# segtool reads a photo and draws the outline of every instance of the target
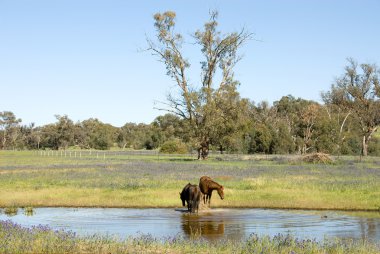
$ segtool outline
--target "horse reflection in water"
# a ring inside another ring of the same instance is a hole
[[[186,214],[182,214],[182,227],[184,234],[190,238],[196,238],[200,237],[204,238],[208,240],[216,240],[223,237],[225,232],[225,226],[224,221],[212,221],[206,219],[201,216],[192,215]]]

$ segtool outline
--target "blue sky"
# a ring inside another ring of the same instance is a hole
[[[183,1],[149,1],[45,0],[0,0],[0,111],[11,111],[26,124],[34,122],[37,126],[55,122],[55,115],[68,115],[74,122],[94,118],[116,126],[121,126],[128,122],[149,123],[164,112],[154,109],[154,101],[165,101],[166,94],[176,88],[175,84],[165,74],[165,68],[150,53],[141,51],[146,47],[146,36],[153,38],[155,34],[152,17],[154,13],[169,10],[177,12],[177,31],[185,35],[187,43],[184,47],[184,53],[192,65],[189,75],[193,85],[199,85],[199,48],[193,44],[191,34],[202,26],[209,16],[209,10],[218,9],[220,29],[227,32],[236,31],[243,27],[256,35],[240,50],[244,57],[235,68],[235,76],[241,83],[239,90],[242,97],[248,98],[254,102],[267,101],[271,103],[288,94],[306,99],[320,101],[320,92],[328,90],[335,79],[343,74],[347,56],[359,61],[380,64],[380,15],[380,0],[338,0],[244,1],[240,0],[230,1],[203,0]]]

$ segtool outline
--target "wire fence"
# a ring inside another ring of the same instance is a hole
[[[120,159],[124,158],[128,159],[135,158],[160,158],[173,157],[192,158],[196,158],[197,154],[196,153],[180,154],[163,154],[156,150],[138,150],[116,151],[89,150],[37,150],[36,154],[42,157],[52,157],[75,158],[80,158],[105,159]]]
[[[110,160],[113,159],[158,159],[156,160],[165,159],[183,159],[194,160],[198,159],[198,155],[197,151],[185,154],[167,154],[161,153],[157,150],[134,150],[116,151],[90,150],[39,150],[35,153],[42,157],[52,157],[94,159]],[[218,151],[210,151],[208,158],[210,159],[227,161],[242,160],[278,160],[278,161],[295,159],[300,157],[300,155],[278,155],[256,154],[239,154],[223,153],[223,154]]]

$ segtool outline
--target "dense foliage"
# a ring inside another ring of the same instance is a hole
[[[271,106],[264,102],[256,105],[250,102],[249,112],[244,112],[247,116],[241,124],[244,128],[235,129],[232,134],[226,135],[222,132],[214,137],[214,141],[211,148],[220,152],[253,154],[254,153],[277,154],[303,154],[313,152],[320,152],[339,155],[343,154],[360,155],[362,150],[362,129],[351,114],[341,109],[294,97],[289,95],[282,98]],[[75,123],[67,116],[56,116],[57,122],[43,126],[25,125],[10,111],[0,112],[0,149],[50,149],[54,150],[74,148],[81,149],[96,149],[105,150],[117,147],[124,149],[158,149],[164,146],[167,148],[174,143],[181,143],[181,152],[184,148],[183,142],[189,149],[195,149],[196,147],[191,138],[186,121],[173,114],[167,114],[157,117],[151,124],[143,124],[127,123],[121,127],[117,127],[104,123],[97,119],[90,119]],[[380,136],[376,131],[368,145],[368,154],[380,156]],[[223,129],[227,125],[223,123]],[[217,124],[214,128],[220,128]]]

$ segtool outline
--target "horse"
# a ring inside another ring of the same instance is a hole
[[[203,200],[205,205],[208,201],[209,206],[210,204],[212,193],[213,190],[217,190],[217,191],[219,195],[222,200],[224,199],[224,187],[211,179],[210,177],[206,176],[202,176],[200,179],[199,186],[201,191],[203,195]]]
[[[201,196],[201,191],[198,185],[191,185],[189,182],[183,189],[181,193],[180,192],[180,197],[182,201],[182,205],[185,206],[185,201],[187,202],[188,210],[189,212],[194,213],[195,213],[195,210],[198,214],[199,205]]]
[[[182,200],[182,204],[183,206],[187,205],[184,203],[187,202],[188,209],[189,211],[190,205],[188,201],[188,196],[189,196],[188,192],[188,188],[192,185],[189,183],[183,188],[182,192],[178,193],[180,194],[180,199]]]

